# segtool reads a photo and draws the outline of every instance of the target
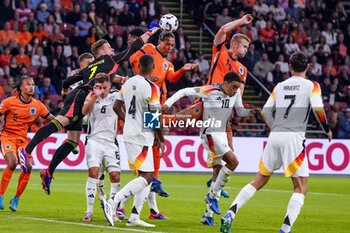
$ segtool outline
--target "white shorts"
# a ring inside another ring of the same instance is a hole
[[[85,147],[86,148],[87,164],[88,168],[95,167],[100,167],[100,169],[102,165],[107,169],[109,173],[115,171],[121,172],[120,161],[119,148],[117,144],[117,143],[89,138]]]
[[[152,146],[147,146],[135,144],[127,142],[124,142],[126,151],[128,155],[128,159],[129,167],[130,169],[135,171],[136,172],[140,171],[145,172],[154,172],[154,166],[153,157]]]
[[[231,149],[228,144],[227,136],[227,132],[219,132],[221,133],[202,134],[201,137],[202,144],[207,151],[208,152],[207,161],[207,167],[211,167],[215,165],[224,165],[225,163],[222,159],[223,155],[229,151],[231,150]]]
[[[283,165],[286,177],[308,177],[309,175],[308,160],[305,153],[305,139],[303,135],[299,133],[289,132],[272,132],[270,134],[259,165],[259,171],[262,175],[269,176],[274,172],[272,171],[278,170]]]

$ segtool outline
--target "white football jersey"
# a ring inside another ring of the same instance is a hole
[[[100,97],[97,99],[91,112],[87,116],[88,127],[87,138],[100,139],[112,142],[115,142],[115,140],[118,128],[118,115],[114,112],[113,107],[115,101],[117,97],[118,92],[114,92],[109,94],[106,98],[103,99]],[[86,98],[86,103],[91,97],[92,93]]]
[[[323,129],[327,132],[328,130],[322,99],[320,86],[317,82],[313,82],[302,77],[293,76],[282,82],[277,84],[263,108],[262,113],[263,118],[273,133],[274,131],[286,132],[302,132],[304,136],[306,129],[311,108],[314,110],[316,117],[319,121]]]
[[[123,141],[135,144],[148,146],[152,146],[154,142],[154,131],[151,129],[143,129],[143,117],[144,111],[153,111],[157,110],[161,108],[159,100],[159,90],[158,86],[146,78],[139,75],[136,75],[131,78],[125,82],[121,89],[117,98],[125,103],[125,107],[126,111],[125,116],[125,122],[123,132]]]
[[[201,127],[200,131],[201,133],[220,132],[226,132],[228,123],[232,112],[232,109],[234,106],[238,116],[249,116],[250,110],[244,108],[241,97],[239,88],[235,95],[231,97],[225,94],[222,90],[222,84],[215,84],[213,85],[205,85],[207,86],[188,88],[182,89],[177,92],[170,98],[165,102],[165,105],[169,106],[173,105],[176,101],[185,96],[192,96],[202,98],[203,106],[203,121],[211,120],[214,121],[221,121],[221,127]]]

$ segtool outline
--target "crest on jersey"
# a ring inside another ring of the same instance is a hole
[[[195,114],[199,114],[201,110],[199,108],[195,108],[194,111]]]
[[[6,145],[5,148],[6,149],[8,150],[11,149],[11,145]]]
[[[244,71],[244,69],[241,65],[239,68],[239,71],[240,75],[243,75]]]
[[[163,69],[166,70],[168,69],[168,65],[165,61],[163,64]]]
[[[37,108],[34,107],[30,108],[30,113],[32,116],[35,115],[36,111],[36,109]]]

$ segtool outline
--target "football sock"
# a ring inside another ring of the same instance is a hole
[[[110,194],[110,199],[114,199],[114,197],[116,194],[117,193],[121,190],[121,183],[119,182],[117,183],[111,183]]]
[[[255,193],[257,191],[255,187],[250,184],[248,184],[244,187],[243,187],[231,205],[229,212],[231,213],[232,217],[235,217],[236,213]]]
[[[225,166],[223,166],[220,170],[220,171],[217,178],[215,182],[213,182],[214,184],[210,191],[210,198],[217,198],[219,195],[221,191],[221,190],[225,185],[229,179],[231,175],[233,172]]]
[[[62,124],[58,121],[54,119],[55,120],[53,120],[44,126],[42,127],[37,131],[32,139],[26,147],[25,150],[28,154],[31,154],[37,144],[44,140],[53,133],[59,131],[63,128]]]
[[[151,185],[152,184],[148,185],[144,188],[135,194],[134,199],[134,201],[130,217],[131,220],[139,219],[140,218],[139,216],[143,207],[144,203],[145,203],[150,192]]]
[[[123,205],[132,197],[138,192],[147,186],[148,186],[148,183],[146,179],[140,176],[132,180],[127,184],[115,195],[113,200],[115,201],[117,207],[123,208]]]
[[[54,154],[52,159],[49,165],[49,172],[53,177],[53,174],[56,168],[69,154],[78,144],[75,142],[71,140],[68,140],[60,146],[56,151]]]
[[[16,192],[16,195],[19,199],[20,197],[24,191],[29,181],[31,174],[32,173],[25,173],[22,171],[18,181],[18,184]]]
[[[158,179],[158,174],[160,166],[160,162],[161,156],[160,150],[156,147],[158,146],[153,146],[152,148],[153,152],[154,166],[154,177]]]
[[[96,185],[98,180],[90,177],[88,177],[86,185],[86,191],[87,209],[86,213],[87,212],[93,213],[93,205],[95,200],[96,190]]]
[[[304,203],[305,195],[301,193],[293,193],[287,208],[287,212],[281,229],[285,232],[290,232],[293,225],[297,218]]]
[[[150,212],[153,214],[158,214],[159,212],[158,207],[157,209],[156,194],[155,192],[149,192],[148,199],[149,209],[150,207]]]
[[[6,191],[7,188],[12,176],[13,172],[13,171],[8,168],[8,167],[6,167],[3,172],[1,180],[0,191],[0,196],[3,196]]]

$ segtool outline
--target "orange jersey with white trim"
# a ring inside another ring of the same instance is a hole
[[[130,61],[133,68],[136,72],[137,74],[141,73],[138,66],[140,57],[145,54],[149,54],[153,57],[155,66],[154,70],[152,74],[158,77],[158,81],[154,82],[160,89],[160,95],[161,93],[160,100],[161,104],[165,103],[166,97],[166,93],[167,93],[165,81],[166,77],[171,82],[177,80],[174,80],[167,75],[171,72],[174,73],[174,67],[172,63],[167,60],[153,44],[147,43],[139,50],[130,57]]]
[[[235,72],[239,74],[241,79],[241,81],[244,85],[246,83],[247,71],[246,67],[240,63],[237,59],[232,58],[225,46],[225,42],[222,43],[218,45],[214,44],[213,44],[211,69],[210,70],[207,85],[221,83],[223,82],[225,74],[229,72]]]
[[[0,114],[4,116],[4,122],[3,129],[1,133],[1,138],[5,137],[9,137],[13,139],[22,139],[27,140],[27,131],[34,121],[36,119],[40,116],[45,118],[51,114],[47,109],[42,102],[33,98],[28,102],[23,101],[20,96],[14,96],[5,99],[0,106]]]

